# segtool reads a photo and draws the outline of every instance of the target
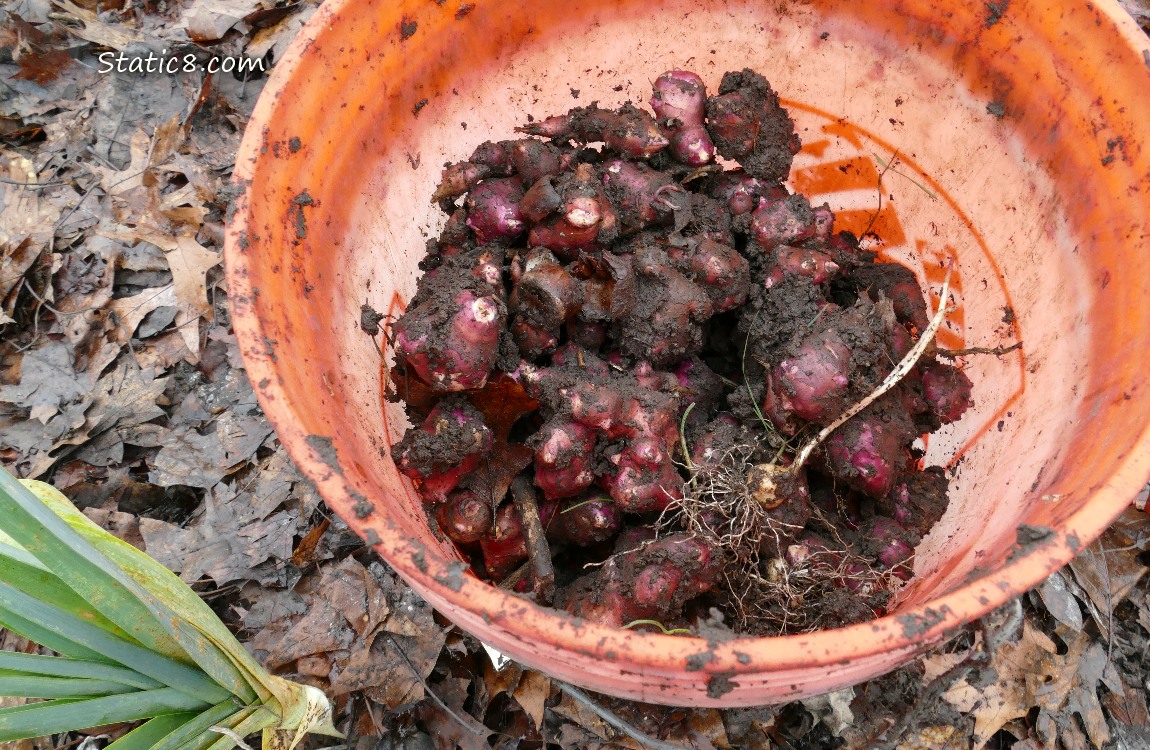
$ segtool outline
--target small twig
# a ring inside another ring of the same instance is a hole
[[[534,591],[538,603],[549,604],[554,600],[555,590],[555,575],[549,547],[542,524],[534,488],[529,478],[521,474],[513,481],[510,489],[513,501],[520,515],[528,550],[534,582]]]
[[[385,634],[385,636],[418,681],[423,687],[427,695],[445,712],[469,732],[478,736],[486,737],[495,732],[489,731],[485,734],[478,731],[459,716],[434,692],[403,650],[390,634]]]
[[[716,164],[710,164],[698,168],[687,174],[680,182],[680,184],[685,184],[701,177],[711,174],[723,171],[723,166]]]
[[[977,354],[985,354],[999,356],[1009,353],[1021,348],[1023,342],[1019,341],[1011,345],[1002,347],[972,347],[954,350],[936,349],[935,355],[951,359],[955,359],[959,357]]]
[[[663,741],[649,736],[626,722],[610,711],[597,704],[579,689],[560,681],[553,679],[553,684],[557,684],[560,688],[574,699],[591,710],[610,725],[638,742],[655,750],[689,750],[684,746]]]
[[[19,187],[41,189],[60,186],[66,186],[70,184],[66,182],[47,182],[43,183],[27,182],[22,182],[14,180],[8,178],[0,177],[0,183],[8,184]]]
[[[877,388],[845,412],[833,422],[825,427],[802,448],[789,468],[792,474],[797,475],[813,451],[836,429],[848,421],[890,390],[907,375],[916,364],[933,340],[946,315],[951,269],[948,265],[941,289],[939,309],[914,346]]]

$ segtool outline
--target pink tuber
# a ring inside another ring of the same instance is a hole
[[[714,159],[715,148],[704,126],[706,99],[705,85],[697,73],[675,70],[663,74],[653,83],[654,93],[649,103],[670,136],[670,151],[676,160],[688,166],[697,167],[708,164]]]
[[[594,430],[577,422],[552,421],[541,428],[534,438],[536,447],[534,457],[535,483],[548,499],[568,498],[578,495],[592,485],[594,478],[592,467],[596,438]]]
[[[827,465],[832,475],[850,487],[877,499],[890,491],[898,475],[907,469],[911,462],[907,447],[916,435],[904,424],[906,420],[872,407],[853,418],[833,433],[824,445]]]
[[[920,364],[922,395],[930,411],[945,425],[957,421],[973,404],[971,393],[972,384],[968,377],[959,369],[951,365],[934,361],[928,361]]]
[[[559,602],[572,614],[593,622],[618,627],[637,620],[648,619],[667,624],[679,618],[687,601],[713,588],[720,574],[719,563],[715,551],[699,539],[685,534],[673,534],[638,546],[627,546],[622,536],[616,544],[617,553],[596,571],[580,578],[559,593]]]
[[[449,494],[445,502],[437,507],[436,517],[439,527],[448,538],[460,544],[468,544],[476,542],[489,531],[492,525],[492,512],[490,506],[470,490],[459,490]]]
[[[480,388],[485,384],[498,354],[500,333],[504,325],[505,311],[503,302],[493,294],[481,295],[464,288],[452,297],[453,311],[443,311],[433,299],[410,309],[394,326],[396,355],[435,391],[449,392]]]
[[[432,410],[417,430],[410,431],[392,447],[392,455],[398,469],[418,483],[422,497],[428,502],[441,502],[477,464],[480,457],[491,451],[493,437],[482,416],[467,400],[460,396],[448,396],[440,401]]]
[[[627,104],[617,110],[603,110],[594,105],[572,109],[565,115],[555,116],[517,128],[519,132],[559,140],[570,140],[582,143],[602,141],[611,149],[629,158],[644,159],[663,149],[669,144],[651,114]]]
[[[600,493],[593,492],[564,501],[548,529],[548,535],[579,547],[591,546],[607,540],[616,535],[623,527],[623,515],[618,505]]]
[[[754,240],[763,251],[769,251],[781,245],[791,245],[813,237],[816,231],[815,216],[806,198],[801,195],[793,195],[784,199],[770,200],[763,198],[751,217],[751,233]]]
[[[723,157],[737,161],[747,173],[771,183],[781,183],[789,174],[793,156],[798,152],[801,145],[792,121],[780,104],[778,97],[764,77],[747,68],[740,72],[727,72],[720,81],[719,94],[708,99],[706,108],[707,128],[718,152]]]
[[[479,540],[486,569],[492,580],[501,581],[528,559],[529,553],[521,516],[515,504],[511,502],[505,502],[496,511],[493,526]],[[542,502],[539,506],[540,521],[545,529],[550,524],[557,509],[557,504],[553,502]]]
[[[792,413],[803,419],[823,424],[831,422],[850,406],[851,348],[835,327],[820,328],[805,338],[795,355],[784,359],[770,373],[770,390],[783,411]]]
[[[510,244],[524,232],[525,225],[519,209],[519,203],[524,195],[520,179],[512,177],[507,178],[494,178],[483,180],[470,191],[466,200],[468,212],[467,225],[474,231],[477,242],[481,245],[492,243]]]

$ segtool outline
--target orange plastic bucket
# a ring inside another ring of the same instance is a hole
[[[246,364],[262,404],[288,450],[326,499],[420,594],[461,627],[524,664],[594,690],[657,703],[726,706],[768,703],[835,689],[888,671],[972,620],[1039,582],[1097,536],[1134,496],[1150,472],[1150,388],[1143,355],[1150,350],[1150,156],[1145,122],[1150,124],[1150,44],[1114,1],[1014,0],[1000,5],[912,0],[767,2],[533,0],[432,3],[425,0],[328,0],[278,65],[248,127],[235,171],[243,187],[226,247],[229,291]],[[650,81],[670,67],[696,70],[714,87],[723,72],[748,66],[764,73],[789,104],[805,145],[793,176],[794,187],[832,205],[844,227],[868,223],[877,206],[880,172],[882,201],[875,227],[885,239],[884,254],[905,260],[937,291],[942,260],[952,258],[958,271],[955,312],[940,340],[946,347],[1024,343],[1020,353],[970,359],[977,409],[930,443],[930,458],[955,468],[951,510],[918,551],[917,574],[891,615],[866,624],[808,635],[715,642],[618,630],[583,623],[481,583],[429,532],[420,503],[387,454],[406,426],[400,408],[384,404],[378,345],[359,329],[361,304],[397,314],[412,293],[425,240],[444,219],[428,201],[444,162],[462,157],[482,140],[507,138],[527,114],[548,115],[594,99],[607,106],[650,97]]]

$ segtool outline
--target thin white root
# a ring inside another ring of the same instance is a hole
[[[877,388],[853,406],[848,409],[836,420],[822,429],[819,433],[806,443],[798,453],[794,462],[788,467],[793,474],[797,474],[815,449],[836,429],[858,414],[891,389],[911,371],[933,340],[947,313],[947,299],[952,268],[948,265],[940,293],[940,303],[939,308],[926,329],[912,348]]]

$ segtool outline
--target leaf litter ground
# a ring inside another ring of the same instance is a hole
[[[99,524],[146,551],[192,584],[253,653],[273,671],[327,690],[336,699],[338,723],[355,749],[645,748],[549,677],[511,664],[497,670],[483,646],[436,614],[329,512],[292,464],[255,401],[231,329],[220,257],[235,149],[264,80],[229,76],[100,74],[99,52],[139,55],[166,48],[183,55],[246,55],[273,64],[317,6],[311,2],[272,5],[258,0],[201,0],[129,4],[112,11],[90,1],[9,0],[0,38],[0,462],[21,476],[50,480]],[[1150,748],[1150,588],[1147,575],[1150,514],[1132,508],[1097,543],[1035,590],[906,668],[854,688],[782,706],[722,711],[665,708],[594,696],[600,707],[648,737],[695,750],[738,748],[940,750],[1073,750]],[[67,736],[15,743],[13,750],[79,746],[96,749],[126,730],[112,726],[99,738]],[[28,642],[0,630],[0,649],[29,650]]]

